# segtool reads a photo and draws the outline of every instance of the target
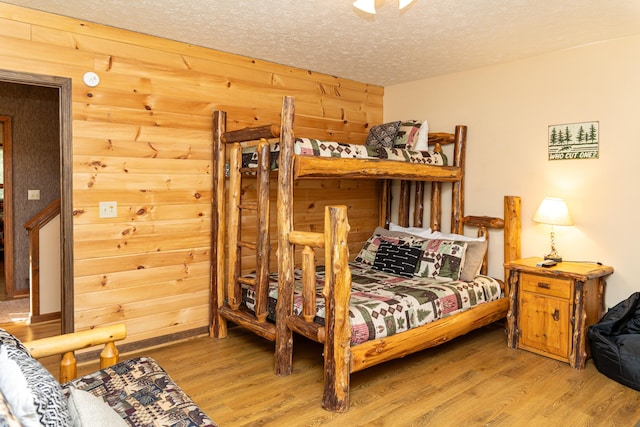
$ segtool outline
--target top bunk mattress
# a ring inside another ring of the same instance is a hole
[[[371,146],[359,144],[351,144],[307,138],[296,138],[294,146],[294,154],[304,156],[334,158],[366,159],[373,160],[387,160],[437,166],[447,166],[447,158],[445,154],[431,151],[416,151],[408,149],[377,146]],[[258,164],[257,146],[242,148],[242,168],[256,168]],[[271,145],[270,167],[273,171],[278,168],[279,148],[279,142]]]

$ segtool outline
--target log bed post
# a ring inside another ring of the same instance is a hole
[[[347,412],[349,405],[350,373],[351,369],[350,350],[351,331],[349,311],[349,306],[351,290],[351,271],[348,264],[349,254],[347,240],[349,229],[346,206],[326,206],[325,211],[325,284],[323,290],[326,305],[325,314],[325,321],[326,335],[324,346],[324,389],[322,401],[322,407],[328,410],[339,412]]]
[[[283,100],[281,116],[279,170],[278,176],[279,194],[277,202],[278,222],[278,257],[279,263],[278,278],[279,294],[276,309],[278,319],[287,319],[292,313],[294,290],[294,246],[289,240],[289,235],[293,229],[293,162],[294,138],[293,134],[294,116],[294,97],[286,96]],[[276,325],[275,354],[275,370],[277,375],[285,375],[290,374],[292,369],[293,333],[285,321],[278,321]]]
[[[461,234],[463,233],[463,227],[462,220],[464,213],[464,183],[466,142],[467,126],[458,125],[455,129],[455,147],[453,164],[461,170],[462,175],[459,180],[453,183],[452,196],[451,228],[451,232]]]
[[[257,201],[257,209],[258,230],[256,246],[256,281],[255,288],[256,302],[255,313],[259,322],[265,322],[267,318],[268,287],[270,256],[270,234],[269,230],[270,214],[270,167],[271,163],[270,154],[270,145],[266,139],[262,138],[258,146],[259,162],[258,166],[259,170],[256,178],[258,190]]]
[[[211,308],[209,336],[219,338],[227,337],[227,327],[226,320],[220,315],[219,308],[225,303],[224,277],[225,271],[223,267],[225,262],[225,221],[226,215],[225,202],[225,176],[226,154],[225,145],[221,138],[226,130],[226,113],[222,111],[214,111],[213,116],[214,142],[213,153],[213,187],[214,195],[212,203],[212,214],[211,264],[210,271],[211,280],[210,291],[210,304]]]
[[[233,310],[237,310],[241,302],[241,287],[238,280],[240,276],[240,249],[239,245],[240,237],[241,195],[241,177],[240,173],[241,159],[241,145],[236,142],[231,145],[229,152],[229,202],[228,213],[229,217],[228,250],[227,302]]]

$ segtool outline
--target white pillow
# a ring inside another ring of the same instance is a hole
[[[2,346],[0,349],[0,389],[10,405],[13,412],[20,421],[24,427],[40,427],[41,425],[35,406],[32,393],[22,372],[16,362],[8,358],[6,348]]]
[[[70,413],[73,427],[109,427],[128,426],[127,422],[112,408],[101,398],[83,390],[78,389],[74,387],[69,388],[70,393],[68,403]]]
[[[428,151],[429,147],[428,146],[428,134],[429,130],[428,127],[428,123],[425,119],[422,123],[419,130],[417,142],[415,144],[413,148],[416,151]]]
[[[431,238],[442,239],[446,240],[469,241],[485,241],[485,236],[479,237],[471,237],[453,233],[447,234],[443,233],[439,231],[436,231],[427,237]]]
[[[406,233],[414,235],[419,237],[426,238],[430,238],[432,233],[431,227],[426,228],[410,227],[402,227],[397,224],[393,223],[389,223],[389,231],[397,231]]]

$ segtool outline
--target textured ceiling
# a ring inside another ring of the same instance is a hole
[[[418,0],[400,12],[397,0],[376,0],[377,14],[372,16],[355,9],[351,0],[8,0],[1,0],[8,3],[171,39],[368,83],[386,86],[523,58],[604,40],[640,34],[640,0]]]

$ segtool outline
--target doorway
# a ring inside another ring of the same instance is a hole
[[[60,254],[61,307],[61,333],[73,332],[74,327],[73,310],[73,262],[72,215],[72,179],[71,175],[72,167],[71,110],[71,79],[66,78],[0,70],[0,83],[10,83],[35,88],[47,88],[53,91],[57,97],[57,131],[55,137],[59,142],[59,175],[60,217]],[[4,213],[8,216],[7,205],[5,200]],[[38,113],[37,108],[32,115],[37,119]],[[38,173],[37,165],[31,172]],[[18,144],[14,136],[13,145]],[[5,188],[10,184],[5,180]],[[17,228],[14,223],[13,230]]]

